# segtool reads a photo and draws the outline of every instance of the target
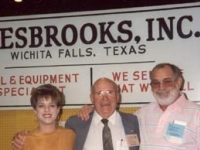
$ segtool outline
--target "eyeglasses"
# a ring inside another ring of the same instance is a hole
[[[109,97],[114,97],[116,93],[116,91],[108,90],[106,91],[99,91],[94,93],[96,96],[101,97],[105,95]]]
[[[156,80],[151,81],[150,86],[151,84],[152,88],[156,88],[155,89],[160,87],[161,83],[163,85],[161,86],[168,87],[172,87],[174,84],[175,80],[173,80],[170,78],[166,78],[160,81]]]

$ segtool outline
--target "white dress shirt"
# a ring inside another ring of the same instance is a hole
[[[104,125],[101,121],[102,117],[95,111],[93,116],[89,131],[85,142],[83,150],[103,150],[102,134],[102,130],[104,126]],[[126,142],[125,133],[121,118],[121,117],[117,111],[116,111],[107,119],[109,120],[108,125],[111,131],[112,137],[113,146],[114,150],[127,150],[129,149]]]

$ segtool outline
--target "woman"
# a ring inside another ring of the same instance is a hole
[[[64,128],[58,126],[57,123],[61,113],[61,108],[64,103],[64,95],[54,86],[50,84],[45,84],[38,87],[33,91],[30,99],[31,105],[36,116],[39,124],[37,128],[30,132],[29,133],[26,137],[25,142],[23,149],[24,150],[73,150],[75,141],[75,134],[72,130]]]

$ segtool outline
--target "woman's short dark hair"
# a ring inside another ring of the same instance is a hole
[[[36,106],[36,105],[39,99],[43,98],[47,99],[47,98],[51,97],[52,101],[56,102],[57,106],[60,107],[64,105],[65,103],[65,99],[64,95],[56,86],[49,84],[45,84],[41,85],[34,89],[32,92],[30,100],[31,105],[35,110]]]

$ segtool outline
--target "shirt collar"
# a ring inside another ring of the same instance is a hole
[[[168,106],[167,111],[168,109],[171,110],[181,112],[184,107],[184,106],[186,102],[186,98],[184,93],[182,92],[180,92],[180,96],[179,97],[175,102]]]
[[[97,124],[100,123],[103,118],[95,111],[94,110],[93,121],[96,125]],[[110,123],[114,124],[116,123],[117,115],[117,111],[115,110],[112,115],[108,118],[109,122],[112,122]]]

